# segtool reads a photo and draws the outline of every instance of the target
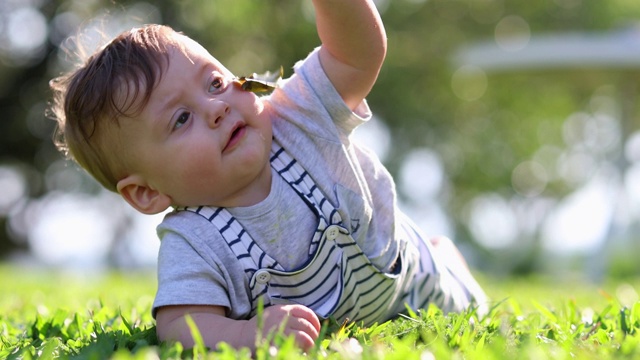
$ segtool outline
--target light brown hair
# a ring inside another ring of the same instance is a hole
[[[168,62],[168,52],[170,48],[178,47],[174,30],[169,27],[161,25],[149,25],[121,33],[105,46],[88,58],[80,68],[67,74],[54,79],[50,83],[53,93],[53,102],[50,110],[58,124],[54,138],[57,147],[68,157],[74,160],[106,188],[115,192],[117,182],[126,175],[122,161],[124,150],[116,137],[109,136],[122,118],[134,116],[144,109]]]

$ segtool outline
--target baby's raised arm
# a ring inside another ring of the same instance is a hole
[[[316,12],[317,31],[322,43],[320,54],[320,60],[325,71],[332,83],[348,106],[353,110],[365,98],[373,86],[376,80],[385,57],[387,48],[386,35],[380,16],[372,0],[313,0]]]
[[[218,306],[179,306],[167,306],[159,309],[157,315],[157,331],[160,341],[179,341],[187,348],[193,346],[194,342],[190,329],[186,321],[187,314],[192,318],[200,333],[206,346],[215,349],[220,342],[225,342],[236,348],[247,347],[254,350],[258,331],[262,331],[263,338],[274,331],[278,330],[283,323],[283,334],[287,336],[294,336],[298,345],[305,350],[312,348],[320,330],[320,323],[316,315],[307,307],[300,305],[275,305],[264,309],[262,316],[262,329],[258,329],[258,318],[254,317],[248,320],[236,320],[225,317],[225,308]]]

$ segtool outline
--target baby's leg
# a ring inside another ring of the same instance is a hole
[[[487,298],[484,292],[473,276],[465,259],[452,241],[446,237],[429,238],[424,236],[417,226],[407,216],[401,216],[398,222],[402,237],[407,239],[407,249],[405,253],[407,269],[410,273],[410,289],[404,300],[412,309],[424,309],[431,303],[437,305],[446,313],[464,311],[470,306],[478,306],[478,313],[485,314],[487,306]]]
[[[429,240],[435,251],[434,256],[439,258],[446,259],[446,264],[456,265],[458,268],[455,270],[470,272],[468,265],[466,261],[463,256],[455,245],[452,240],[444,236],[441,236],[433,238]]]
[[[429,239],[432,246],[433,252],[432,256],[440,261],[445,265],[458,281],[462,283],[469,293],[475,298],[476,306],[480,306],[478,310],[482,313],[486,312],[487,299],[484,292],[473,276],[465,259],[451,239],[442,236]]]

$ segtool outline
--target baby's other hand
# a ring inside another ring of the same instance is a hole
[[[294,336],[297,344],[304,350],[307,351],[313,347],[315,341],[319,335],[321,325],[319,320],[315,313],[307,307],[302,305],[293,304],[291,305],[276,305],[265,308],[262,317],[262,329],[264,335],[274,331],[278,331],[281,325],[285,322],[282,327],[284,336]],[[249,322],[251,329],[257,329],[258,316],[254,316]]]

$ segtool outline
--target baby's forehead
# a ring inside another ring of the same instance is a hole
[[[169,103],[168,99],[172,99],[176,91],[176,81],[193,81],[202,76],[210,77],[212,72],[217,72],[230,79],[235,76],[203,47],[195,41],[183,35],[177,34],[171,45],[167,46],[165,56],[156,65],[153,78],[141,76],[123,82],[119,93],[122,103],[129,103],[130,108],[134,110],[129,117],[145,116],[152,109],[160,104]]]
[[[201,62],[206,62],[219,71],[224,74],[232,75],[232,73],[205,48],[198,42],[182,34],[176,33],[177,39],[177,44],[176,48],[179,54],[175,53],[173,55],[182,55],[186,57],[194,64]]]
[[[176,38],[167,41],[164,53],[153,56],[147,64],[143,66],[130,77],[124,76],[120,77],[120,84],[118,94],[119,101],[115,103],[128,102],[138,109],[144,108],[149,98],[155,95],[157,87],[167,75],[168,72],[175,67],[181,72],[188,73],[188,67],[200,67],[205,63],[210,63],[215,67],[224,67],[203,48],[196,42],[185,36],[176,33]],[[133,104],[137,102],[137,106]]]

